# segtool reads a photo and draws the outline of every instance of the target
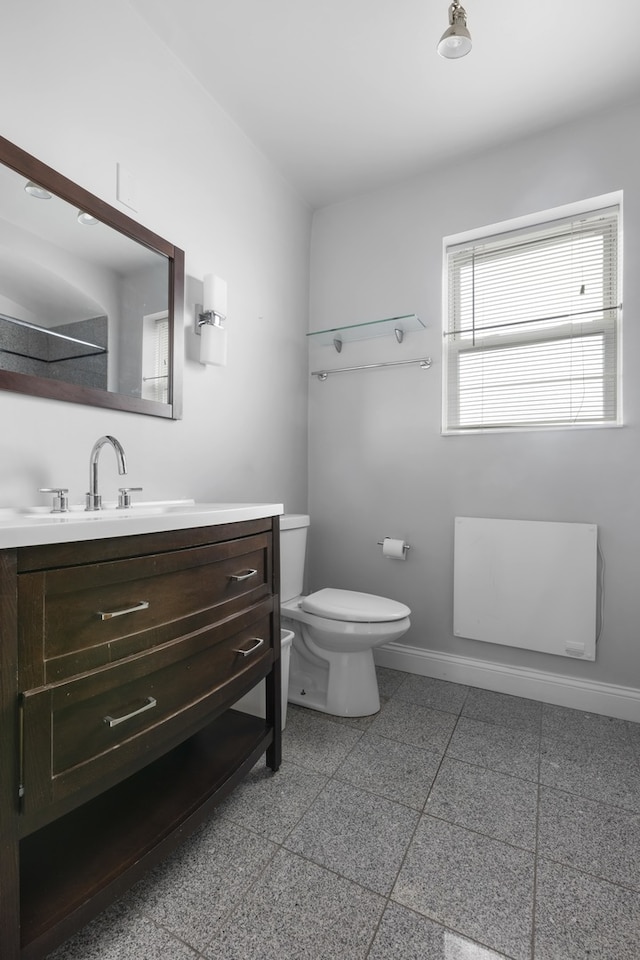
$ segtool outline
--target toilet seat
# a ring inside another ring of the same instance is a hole
[[[401,620],[409,616],[411,611],[406,605],[390,599],[369,594],[333,588],[324,588],[301,599],[300,609],[308,613],[331,620],[359,623],[381,623]]]

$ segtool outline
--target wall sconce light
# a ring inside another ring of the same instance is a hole
[[[211,273],[204,277],[204,289],[202,311],[196,305],[195,333],[201,337],[199,356],[200,363],[221,366],[226,366],[227,358],[227,331],[224,325],[227,314],[227,282]]]

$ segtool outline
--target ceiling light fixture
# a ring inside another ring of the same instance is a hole
[[[447,59],[457,59],[465,56],[471,51],[472,45],[471,37],[467,27],[466,12],[458,0],[454,0],[449,7],[449,26],[440,39],[437,49],[438,54]]]
[[[27,194],[38,199],[51,199],[51,193],[44,188],[32,181],[28,181],[25,185],[24,189]]]
[[[78,210],[77,219],[80,224],[85,225],[94,225],[98,223],[98,220],[90,214],[86,212]]]

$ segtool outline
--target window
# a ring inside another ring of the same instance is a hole
[[[619,204],[520,228],[491,234],[465,242],[445,241],[447,300],[444,321],[444,365],[443,433],[471,433],[486,430],[515,429],[620,423],[618,361],[619,334],[618,257]]]
[[[142,374],[142,398],[167,403],[169,382],[168,371],[169,343],[169,321],[167,311],[143,317]]]

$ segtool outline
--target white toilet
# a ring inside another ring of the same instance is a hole
[[[372,648],[403,636],[410,627],[410,610],[405,604],[370,594],[327,588],[302,597],[304,567],[309,516],[304,515],[285,515],[280,518],[281,588],[281,626],[293,632],[289,674],[289,701],[337,716],[368,716],[380,710],[380,703]]]

